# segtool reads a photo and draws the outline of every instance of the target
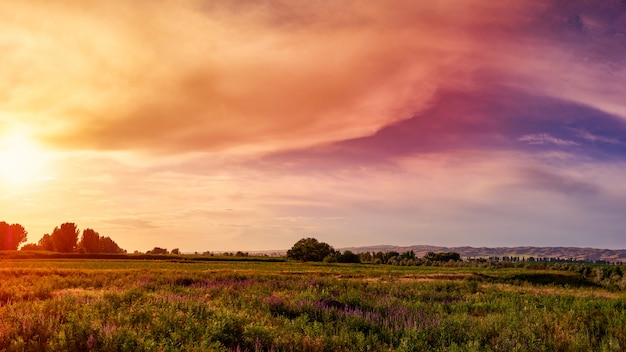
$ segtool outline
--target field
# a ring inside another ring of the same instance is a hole
[[[570,351],[623,351],[626,347],[626,295],[624,291],[602,287],[573,272],[552,269],[453,267],[417,267],[363,264],[320,264],[288,262],[193,261],[42,259],[0,260],[0,351],[39,351],[62,350],[87,351]]]

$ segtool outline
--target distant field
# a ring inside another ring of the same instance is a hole
[[[36,259],[4,260],[0,264],[0,350],[37,351],[61,350],[108,351],[428,351],[623,351],[626,347],[626,292],[602,287],[575,272],[516,268],[494,269],[487,268],[417,267],[358,264],[322,264],[275,262],[131,260]]]

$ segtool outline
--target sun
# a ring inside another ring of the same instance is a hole
[[[44,168],[48,159],[47,152],[36,143],[25,135],[14,133],[0,137],[0,177],[3,181],[8,182],[13,184],[30,182],[41,179],[43,175]]]

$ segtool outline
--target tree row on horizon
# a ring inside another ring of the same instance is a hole
[[[80,232],[76,224],[71,222],[66,222],[54,228],[51,234],[44,234],[37,244],[33,243],[24,244],[20,249],[23,250],[41,250],[65,253],[126,253],[126,250],[119,247],[117,243],[107,236],[102,236],[97,232],[91,228],[87,228],[82,231],[82,234],[79,239]],[[16,223],[11,225],[4,221],[0,222],[0,250],[17,250],[22,243],[26,242],[28,233],[22,225]]]

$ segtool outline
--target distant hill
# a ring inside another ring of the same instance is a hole
[[[505,256],[532,257],[538,258],[547,257],[593,261],[602,260],[612,262],[626,262],[626,249],[615,250],[591,248],[569,247],[534,247],[530,246],[518,247],[472,247],[468,246],[458,247],[448,247],[421,245],[404,246],[380,245],[376,246],[348,247],[338,249],[342,251],[349,250],[356,253],[363,252],[382,252],[396,251],[400,253],[413,250],[418,257],[422,257],[429,252],[459,252],[463,258],[470,257],[485,257],[496,256],[501,257]]]

